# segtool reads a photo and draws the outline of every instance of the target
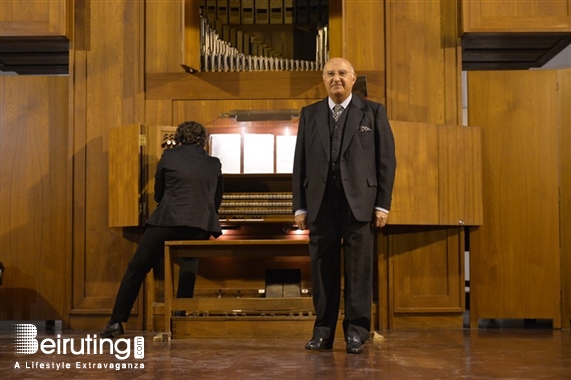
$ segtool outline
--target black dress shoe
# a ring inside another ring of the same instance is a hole
[[[314,337],[305,345],[305,349],[310,350],[318,350],[316,351],[325,350],[329,350],[333,349],[333,343],[328,340],[329,339],[322,338],[318,338]]]
[[[359,354],[363,353],[364,349],[363,344],[360,338],[356,336],[351,336],[346,339],[347,344],[346,351],[347,353],[352,354]]]
[[[119,336],[124,334],[124,330],[121,322],[117,322],[113,323],[108,323],[104,331],[98,335],[102,338],[107,338]]]

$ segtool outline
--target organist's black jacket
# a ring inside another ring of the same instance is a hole
[[[155,192],[154,199],[159,205],[146,222],[149,225],[166,227],[171,226],[180,226],[197,227],[209,232],[215,237],[221,236],[221,229],[218,214],[218,210],[221,204],[224,183],[221,171],[221,164],[219,159],[208,155],[204,149],[196,145],[182,145],[172,149],[168,149],[164,151],[157,167],[155,178]]]

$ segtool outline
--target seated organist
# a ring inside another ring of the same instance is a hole
[[[222,199],[224,183],[219,159],[208,155],[205,149],[207,138],[206,128],[193,120],[181,123],[177,128],[174,136],[175,147],[164,151],[158,164],[155,176],[155,200],[159,205],[146,222],[146,228],[139,245],[130,262],[121,282],[110,319],[100,337],[104,338],[115,337],[124,333],[122,322],[127,322],[132,308],[145,277],[164,254],[164,242],[168,240],[208,240],[212,236],[216,238],[222,234],[218,214]],[[198,258],[184,258],[180,263],[180,271],[177,298],[189,298],[193,296],[194,286],[198,264]]]

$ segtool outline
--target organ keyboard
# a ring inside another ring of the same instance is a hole
[[[291,215],[292,209],[292,193],[225,193],[222,202],[219,212],[221,222],[234,221],[268,221],[272,219],[280,219],[287,215]]]

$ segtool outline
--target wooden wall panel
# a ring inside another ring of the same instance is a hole
[[[415,123],[396,121],[391,121],[395,141],[397,160],[397,167],[391,212],[389,224],[422,224],[435,225],[439,223],[439,201],[438,190],[439,186],[438,155],[438,126],[433,124]]]
[[[395,138],[397,166],[391,213],[389,223],[395,225],[480,225],[482,221],[481,153],[480,128],[408,122],[391,120],[391,124]]]
[[[344,45],[345,38],[343,25],[344,21],[343,17],[344,7],[347,1],[330,1],[329,4],[329,57],[343,57],[345,53]]]
[[[204,3],[200,0],[182,0],[183,2],[182,16],[183,24],[180,30],[182,30],[182,63],[188,67],[197,70],[201,70],[200,61],[200,25],[199,6]]]
[[[204,125],[206,125],[212,122],[223,114],[233,110],[266,110],[289,109],[300,109],[304,106],[315,102],[315,99],[297,100],[289,99],[277,100],[221,100],[217,101],[209,100],[183,101],[175,101],[173,104],[173,118],[177,126],[181,122],[188,120],[192,120],[197,121]]]
[[[183,27],[182,23],[183,19],[183,4],[184,0],[169,0],[167,1],[145,1],[146,13],[146,18],[145,25],[146,29],[145,42],[145,70],[147,73],[184,72],[181,64],[183,63],[181,49],[183,41]],[[194,52],[199,58],[199,49]],[[196,7],[196,16],[198,19],[198,7]],[[198,47],[198,30],[196,35]]]
[[[73,92],[72,125],[74,132],[74,202],[73,295],[71,307],[71,328],[100,328],[110,313],[119,283],[135,248],[135,244],[139,236],[136,230],[112,228],[108,227],[108,144],[108,128],[139,121],[144,115],[142,62],[144,9],[142,2],[114,1],[110,2],[91,2],[89,8],[84,9],[85,14],[78,15],[75,32],[80,43],[72,52],[73,70],[69,73],[73,80]],[[137,326],[137,318],[133,318],[132,323]]]
[[[178,125],[174,119],[173,121],[173,101],[170,99],[166,99],[162,100],[145,100],[145,115],[144,119],[148,125]]]
[[[567,0],[521,0],[517,1],[509,0],[462,0],[462,32],[560,32],[571,31],[571,2]]]
[[[475,327],[478,318],[542,318],[553,319],[554,328],[561,325],[560,296],[559,200],[558,177],[558,122],[557,72],[543,71],[504,71],[472,72],[468,74],[468,104],[470,124],[482,126],[484,222],[471,240],[471,323]]]
[[[295,71],[291,72],[218,72],[214,73],[204,72],[194,74],[180,73],[150,74],[146,75],[146,98],[150,100],[169,99],[203,99],[207,100],[228,99],[280,99],[303,98],[320,99],[327,96],[323,83],[321,73],[315,71],[311,72]]]
[[[396,120],[458,125],[462,124],[461,113],[461,74],[460,49],[457,28],[457,18],[456,1],[405,1],[387,0],[387,25],[386,29],[387,49],[387,107],[390,120]]]
[[[5,265],[2,287],[0,285],[0,320],[67,320],[66,302],[69,290],[71,239],[71,164],[69,147],[68,106],[69,83],[67,77],[26,76],[0,76],[0,171],[0,194],[1,198],[0,221],[0,259]]]
[[[0,2],[0,37],[9,36],[67,36],[69,39],[70,22],[69,18],[72,7],[72,2],[65,0],[32,0],[26,1],[8,0],[4,0]]]
[[[464,127],[440,125],[438,136],[439,142],[438,146],[439,158],[438,166],[439,176],[439,222],[443,225],[467,225],[474,226],[483,224],[482,185],[481,129],[476,127]]]
[[[385,14],[384,10],[385,6],[384,1],[345,1],[343,4],[343,21],[342,25],[343,29],[343,56],[352,62],[356,70],[361,71],[379,71],[384,73],[385,69],[385,39],[380,37],[384,35],[385,29]],[[377,95],[384,98],[384,93]]]
[[[559,113],[560,117],[559,142],[560,162],[560,186],[559,190],[560,198],[560,211],[561,255],[562,297],[562,327],[568,330],[571,326],[571,148],[571,113],[568,108],[571,103],[571,69],[558,70]]]
[[[145,134],[144,126],[139,123],[133,123],[128,125],[113,128],[109,130],[108,145],[109,174],[108,199],[108,225],[112,227],[139,226],[140,222],[140,198],[142,181],[141,176],[141,152],[140,135]]]

